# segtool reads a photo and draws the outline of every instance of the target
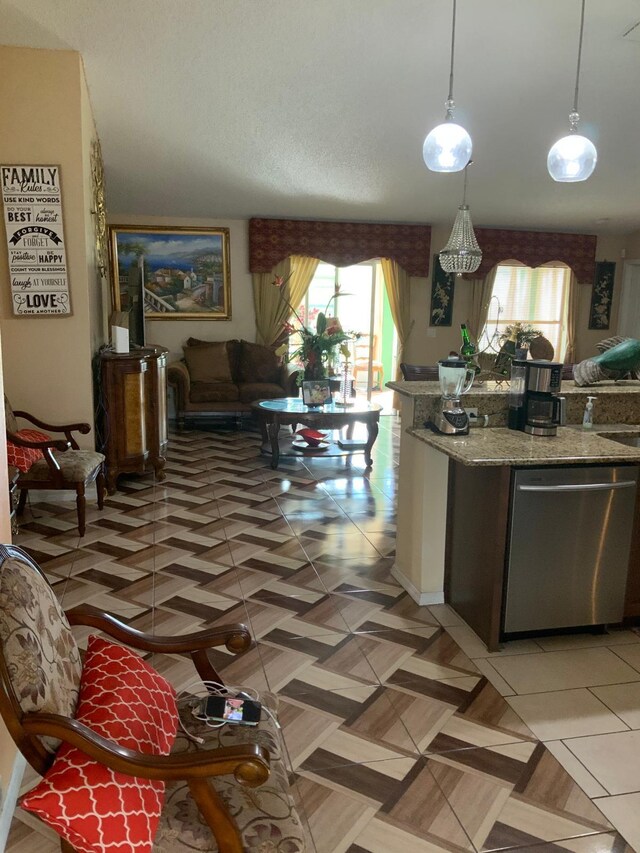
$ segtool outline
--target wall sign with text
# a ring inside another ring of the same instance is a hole
[[[71,315],[71,311],[62,212],[60,170],[58,166],[1,165],[0,172],[5,226],[6,230],[13,311],[15,316]]]

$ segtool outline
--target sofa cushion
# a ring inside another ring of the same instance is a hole
[[[241,350],[238,377],[238,383],[269,383],[278,384],[281,376],[281,366],[278,358],[270,348],[261,345],[248,342],[243,340],[241,344]]]
[[[232,380],[226,342],[211,342],[207,344],[201,343],[194,346],[184,346],[183,350],[191,381],[208,383],[217,382],[231,382]]]
[[[271,383],[240,383],[239,387],[239,397],[241,402],[246,403],[251,403],[257,400],[282,398],[287,396],[283,387],[277,384]]]
[[[215,382],[211,383],[201,382],[193,382],[190,387],[190,402],[197,403],[209,402],[213,403],[228,402],[234,402],[239,400],[239,393],[237,384],[229,382]]]
[[[10,441],[7,441],[7,456],[8,464],[13,465],[19,469],[23,473],[29,471],[33,463],[44,456],[42,449],[25,447],[17,445]],[[52,440],[50,436],[37,430],[31,429],[22,429],[15,434],[26,441],[40,442]]]
[[[163,781],[133,777],[110,769],[66,742],[60,749],[52,766],[43,779],[21,802],[22,807],[36,814],[68,840],[79,853],[117,853],[128,850],[138,853],[150,853],[160,817],[165,786]],[[136,654],[128,649],[91,635],[84,663],[76,718],[96,732],[122,746],[151,755],[168,755],[174,743],[178,721],[175,691],[168,682]]]
[[[230,339],[226,341],[227,353],[233,383],[237,381],[239,360],[241,349],[241,342],[237,339]],[[212,341],[205,341],[195,338],[189,338],[184,346],[208,346]]]

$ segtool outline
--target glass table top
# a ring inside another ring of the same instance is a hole
[[[346,406],[337,404],[333,402],[315,407],[310,407],[304,404],[300,398],[282,398],[260,401],[253,405],[262,410],[286,413],[333,414],[355,414],[369,412],[381,411],[382,407],[378,404],[358,401]]]

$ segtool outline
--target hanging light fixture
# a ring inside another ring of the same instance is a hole
[[[439,254],[440,263],[445,272],[459,275],[463,273],[474,273],[479,267],[482,260],[482,254],[474,233],[469,207],[466,203],[467,169],[471,162],[464,169],[464,180],[463,201],[458,210],[448,242]]]
[[[470,159],[472,151],[472,142],[471,138],[465,129],[453,121],[453,112],[455,105],[453,98],[453,78],[455,35],[456,7],[457,0],[453,0],[453,13],[449,91],[448,99],[445,103],[446,111],[445,121],[433,129],[427,136],[423,145],[423,156],[425,163],[430,170],[438,172],[457,172],[465,168]]]
[[[585,0],[582,1],[578,57],[573,108],[569,115],[570,131],[568,135],[561,138],[550,149],[547,160],[547,166],[550,176],[557,182],[575,182],[587,180],[594,171],[597,160],[597,150],[591,141],[577,132],[577,125],[580,118],[578,111],[578,102],[579,80],[584,23],[585,5]]]

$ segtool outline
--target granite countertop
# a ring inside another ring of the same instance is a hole
[[[635,380],[611,381],[603,381],[591,386],[577,386],[573,380],[563,380],[560,395],[571,395],[576,394],[597,396],[601,394],[640,394],[640,382]],[[386,387],[390,388],[404,396],[410,397],[441,396],[440,383],[436,381],[394,381],[386,383]],[[504,383],[499,384],[489,381],[481,385],[472,387],[468,393],[472,395],[487,395],[506,398],[509,388],[508,384]],[[466,397],[462,397],[463,404]]]
[[[505,428],[473,428],[468,436],[449,436],[435,433],[426,429],[412,429],[408,431],[410,435],[465,465],[476,466],[538,466],[564,464],[589,464],[635,462],[640,464],[640,448],[622,444],[601,435],[597,426],[591,432],[573,427],[559,427],[556,437],[538,437]],[[602,432],[611,432],[628,437],[640,436],[640,426],[626,425],[615,431],[603,426]]]

